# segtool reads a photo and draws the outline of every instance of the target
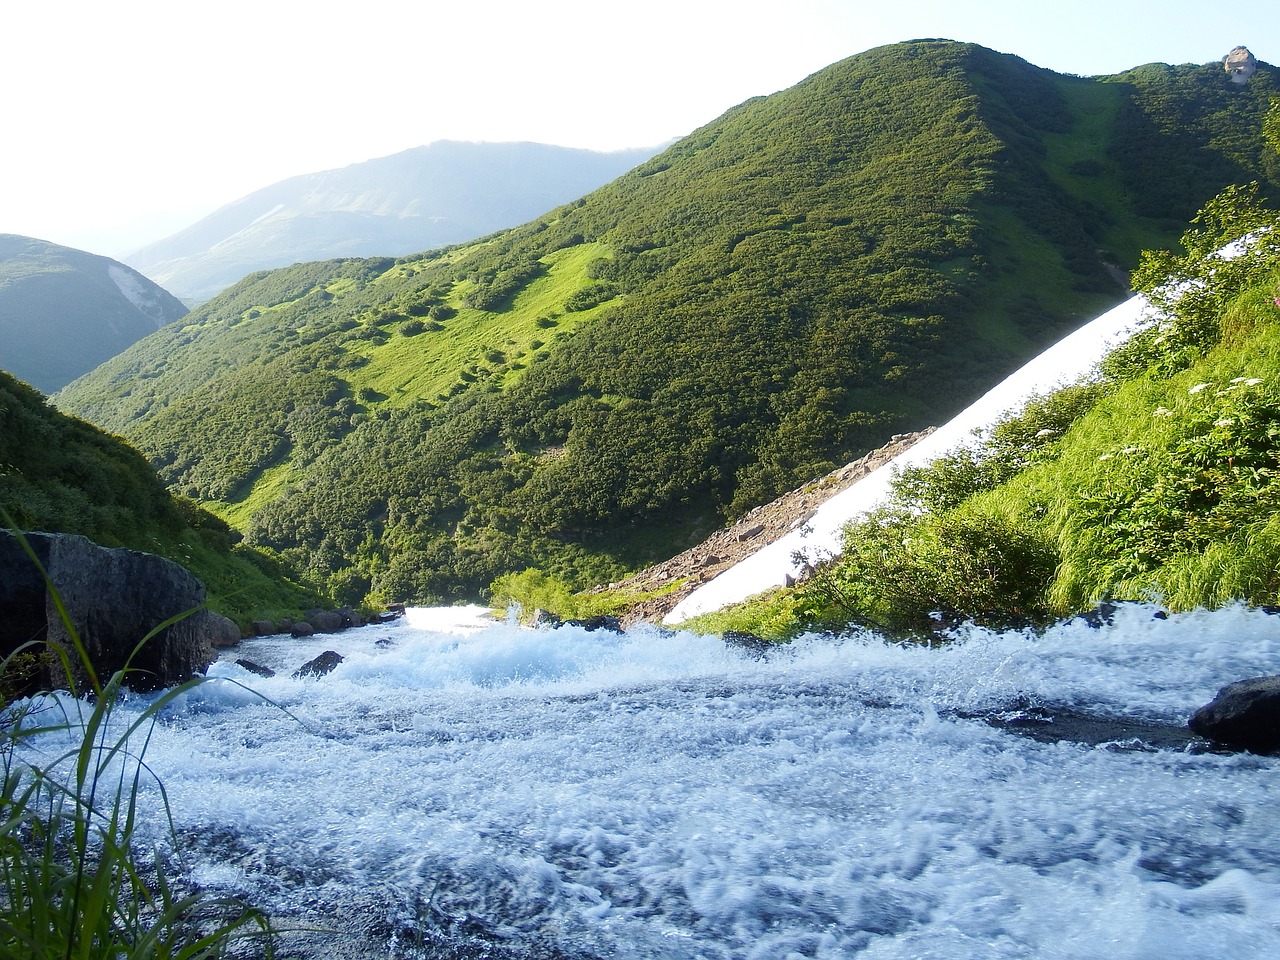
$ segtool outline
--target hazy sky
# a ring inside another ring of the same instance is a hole
[[[840,59],[882,44],[931,36],[976,42],[1057,71],[1087,75],[1114,73],[1146,62],[1207,63],[1243,43],[1265,62],[1280,62],[1280,17],[1274,0],[1132,2],[1128,0],[991,0],[766,0],[219,0],[208,4],[175,0],[32,0],[4,3],[0,13],[0,130],[0,232],[25,234],[118,257],[176,230],[224,204],[286,177],[342,166],[442,139],[521,140],[603,149],[650,145],[686,134],[751,96],[775,92]]]

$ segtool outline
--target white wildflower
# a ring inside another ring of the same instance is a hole
[[[1153,412],[1153,416],[1162,417],[1172,417],[1174,412],[1163,406],[1160,406]]]
[[[1233,425],[1235,421],[1230,418],[1221,418],[1215,421],[1214,426],[1222,428],[1228,427]]]
[[[1112,454],[1108,453],[1099,456],[1097,459],[1099,462],[1109,460],[1112,458]]]
[[[1193,386],[1188,390],[1189,394],[1196,394],[1210,387],[1212,384],[1206,382],[1202,382]]]
[[[1058,433],[1056,430],[1046,428],[1039,430],[1035,436],[1036,439],[1042,439],[1054,436]]]

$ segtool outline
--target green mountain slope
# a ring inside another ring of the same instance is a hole
[[[602,152],[528,143],[478,143],[442,141],[346,167],[295,177],[264,188],[222,208],[189,227],[128,256],[128,263],[186,300],[205,301],[254,270],[341,256],[396,255],[469,240],[518,224],[614,178],[657,152],[657,148]]]
[[[411,259],[330,261],[256,275],[62,391],[58,403],[133,439],[177,490],[199,499],[349,598],[367,591],[407,599],[476,594],[498,573],[538,564],[579,585],[679,551],[693,536],[906,430],[942,421],[1023,360],[1126,294],[1116,274],[1136,264],[1140,248],[1171,244],[1197,205],[1228,182],[1269,177],[1258,131],[1278,78],[1265,64],[1245,86],[1230,85],[1219,64],[1150,70],[1097,80],[1060,76],[974,45],[926,40],[874,50],[834,65],[785,92],[744,103],[615,182],[522,228]],[[1136,146],[1159,161],[1138,177],[1127,166]]]
[[[0,368],[49,393],[58,389],[164,325],[182,317],[188,309],[172,295],[131,268],[111,259],[27,237],[0,233]]]
[[[239,545],[240,535],[193,503],[171,496],[144,458],[124,441],[50,407],[42,393],[0,371],[0,525],[12,522],[18,529],[81,534],[104,546],[125,547],[165,556],[187,567],[205,582],[212,608],[245,624],[252,618],[283,612],[295,614],[319,603],[316,594],[290,583],[278,566],[258,551]]]
[[[979,446],[954,452],[927,467],[904,470],[885,509],[847,528],[842,555],[802,589],[717,617],[715,626],[751,629],[761,622],[791,633],[855,621],[911,633],[926,633],[970,619],[1002,626],[1049,620],[1088,609],[1102,601],[1155,600],[1177,611],[1240,602],[1271,606],[1280,602],[1280,279],[1280,215],[1242,203],[1242,194],[1229,193],[1211,203],[1187,237],[1186,255],[1150,257],[1137,282],[1164,310],[1165,318],[1107,357],[1099,376],[1040,400],[994,427]],[[1239,255],[1226,262],[1216,253],[1224,244],[1252,235]]]

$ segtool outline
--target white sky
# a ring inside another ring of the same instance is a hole
[[[22,0],[6,0],[0,10],[0,233],[19,233],[118,257],[176,230],[224,204],[287,177],[342,166],[442,139],[521,140],[602,149],[652,145],[687,133],[751,96],[775,92],[840,59],[882,44],[931,36],[976,42],[1060,72],[1097,76],[1153,61],[1207,63],[1243,43],[1265,62],[1280,62],[1280,14],[1274,0],[1128,2],[1089,0],[874,0],[339,0]]]

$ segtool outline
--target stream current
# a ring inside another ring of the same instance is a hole
[[[623,634],[526,628],[482,619],[473,608],[415,610],[404,620],[326,637],[248,640],[210,668],[208,681],[166,709],[145,754],[169,800],[189,875],[200,887],[260,904],[287,928],[280,955],[304,957],[756,958],[1280,957],[1280,759],[1217,753],[1189,741],[1172,747],[1127,734],[1094,742],[1025,736],[995,724],[1035,709],[1042,733],[1056,709],[1173,731],[1228,681],[1280,671],[1280,618],[1241,608],[1153,618],[1153,607],[1131,606],[1100,630],[1072,621],[1038,634],[969,630],[942,648],[902,647],[868,635],[806,638],[763,659],[706,636],[640,627]],[[293,680],[292,671],[326,648],[346,658],[328,677]],[[148,819],[148,841],[165,848],[170,834],[157,813]],[[259,678],[234,662],[241,657],[276,671]],[[119,712],[122,722],[148,701],[136,696]]]

